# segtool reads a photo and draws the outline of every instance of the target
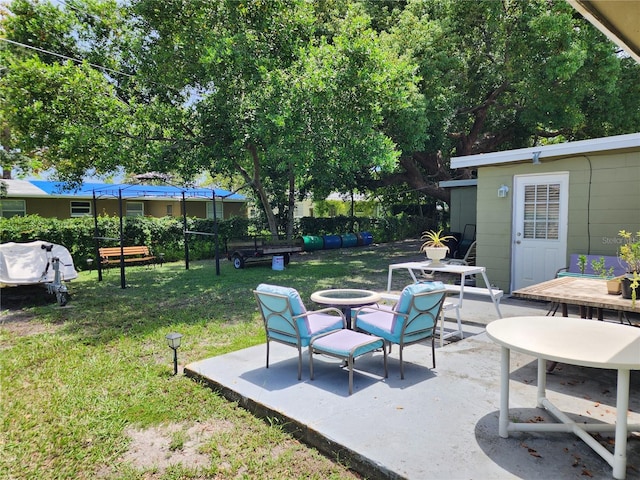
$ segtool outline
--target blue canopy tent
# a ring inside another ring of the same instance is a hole
[[[179,199],[182,205],[183,231],[185,242],[185,268],[189,270],[189,258],[188,235],[210,235],[215,237],[216,274],[220,275],[219,256],[218,222],[216,210],[216,199],[222,201],[226,199],[243,200],[244,196],[222,189],[191,188],[168,185],[158,186],[152,185],[122,184],[86,183],[77,188],[69,188],[63,183],[41,182],[51,195],[70,193],[91,196],[93,200],[95,252],[97,258],[99,258],[100,240],[106,240],[119,241],[121,252],[124,246],[123,225],[123,199],[150,198],[166,198]],[[193,198],[210,199],[213,203],[214,233],[189,231],[187,227],[186,206],[186,201]],[[118,199],[120,225],[119,230],[119,238],[111,238],[101,237],[98,229],[97,206],[97,200],[106,197]],[[126,287],[124,254],[120,255],[121,289]],[[98,272],[98,280],[102,282],[102,269],[101,262],[97,262]]]

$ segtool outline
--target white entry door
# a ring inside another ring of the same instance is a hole
[[[554,173],[553,174],[523,175],[514,177],[514,223],[512,227],[513,238],[512,259],[512,290],[521,288],[548,280],[554,277],[558,269],[566,267],[569,173]]]

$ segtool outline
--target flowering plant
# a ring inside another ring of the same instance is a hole
[[[629,273],[636,272],[640,272],[640,230],[634,237],[631,233],[621,229],[618,234],[622,239],[622,244],[620,245],[618,254],[619,258],[626,268]]]

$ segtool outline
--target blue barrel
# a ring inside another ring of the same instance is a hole
[[[323,246],[323,238],[319,236],[303,236],[304,251],[322,250]]]
[[[324,245],[324,249],[331,249],[340,248],[342,245],[342,239],[340,235],[324,235],[323,238]]]
[[[362,246],[364,245],[364,241],[363,238],[362,233],[356,233],[357,241],[357,246]]]
[[[358,239],[355,233],[349,233],[347,234],[343,234],[341,235],[342,243],[342,247],[345,248],[353,247],[357,246],[358,242]]]
[[[365,245],[370,245],[373,241],[373,237],[371,233],[369,232],[360,232],[362,233],[358,234],[362,236],[362,244]]]

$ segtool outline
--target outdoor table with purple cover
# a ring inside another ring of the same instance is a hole
[[[316,303],[335,307],[341,309],[345,316],[348,330],[352,328],[351,321],[351,309],[360,307],[377,303],[381,300],[381,295],[373,291],[361,289],[328,289],[315,292],[311,294],[311,300]]]

